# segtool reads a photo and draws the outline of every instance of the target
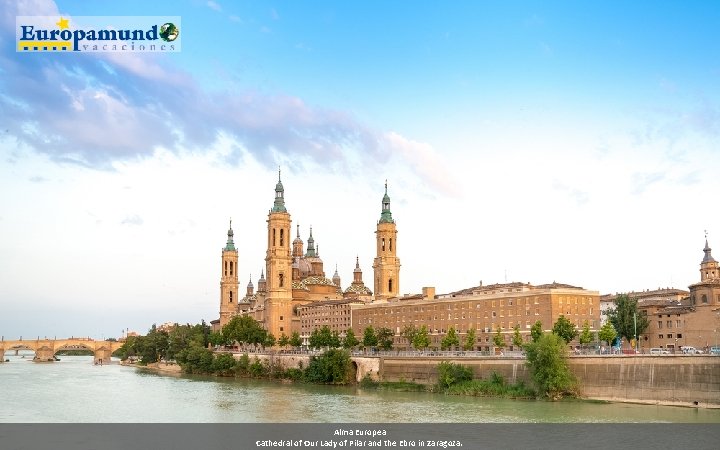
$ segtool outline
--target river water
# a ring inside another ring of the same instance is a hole
[[[0,404],[0,423],[36,422],[109,423],[216,423],[225,422],[248,423],[276,422],[355,423],[437,422],[452,423],[527,422],[649,422],[720,423],[720,410],[615,403],[607,404],[578,401],[555,402],[448,396],[440,394],[378,391],[359,388],[280,383],[271,381],[188,376],[167,376],[115,363],[98,366],[92,365],[92,357],[62,356],[61,361],[50,363],[31,363],[32,353],[25,357],[5,354],[11,362],[0,364],[0,386],[2,393]]]

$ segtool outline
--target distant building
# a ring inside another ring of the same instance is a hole
[[[684,290],[672,288],[660,288],[653,290],[648,290],[637,292],[633,291],[625,293],[609,294],[602,295],[600,298],[601,312],[601,326],[607,322],[609,313],[615,306],[615,301],[619,295],[627,295],[629,298],[638,300],[638,306],[644,308],[654,306],[658,306],[662,307],[677,304],[688,298],[689,292]]]
[[[703,250],[705,255],[700,265],[700,282],[689,286],[689,295],[685,294],[682,298],[670,297],[637,303],[639,310],[648,317],[649,323],[647,330],[641,336],[641,346],[645,348],[659,347],[676,350],[682,347],[689,346],[704,350],[720,341],[720,272],[717,261],[711,256],[711,250],[706,239],[705,246]]]

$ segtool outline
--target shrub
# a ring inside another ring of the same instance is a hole
[[[537,387],[539,395],[546,396],[552,400],[556,400],[567,394],[575,396],[576,384],[574,377],[570,371],[567,362],[567,350],[565,341],[553,332],[540,336],[538,340],[526,346],[527,364],[531,370],[533,379]]]
[[[442,388],[447,388],[455,383],[459,382],[472,380],[473,376],[473,373],[471,368],[457,364],[445,361],[443,361],[438,366],[438,383]]]
[[[312,357],[305,372],[305,380],[309,382],[318,383],[347,384],[350,381],[351,363],[349,352],[345,350],[335,349],[330,349],[321,355]]]

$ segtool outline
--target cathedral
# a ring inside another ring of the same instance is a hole
[[[373,263],[375,295],[363,282],[362,272],[357,256],[351,284],[343,290],[337,266],[331,279],[326,276],[323,262],[310,227],[306,250],[300,235],[300,226],[296,225],[296,238],[290,242],[292,224],[291,217],[285,205],[284,188],[278,173],[274,202],[267,219],[267,247],[264,270],[257,282],[257,291],[251,279],[242,298],[239,294],[238,263],[239,254],[234,244],[232,220],[227,235],[227,242],[222,251],[221,261],[220,318],[212,323],[219,330],[236,315],[247,315],[253,318],[277,338],[300,330],[299,306],[320,302],[351,300],[360,303],[368,303],[397,296],[399,292],[400,261],[397,255],[397,232],[390,208],[390,198],[387,192],[387,182],[382,200],[381,214],[376,227],[376,256]]]

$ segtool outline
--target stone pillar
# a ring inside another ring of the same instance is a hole
[[[112,350],[105,347],[101,347],[101,348],[94,351],[94,364],[107,364],[111,362],[111,358]]]
[[[32,361],[39,362],[54,362],[54,351],[52,348],[45,346],[38,348],[35,352],[35,356]]]

